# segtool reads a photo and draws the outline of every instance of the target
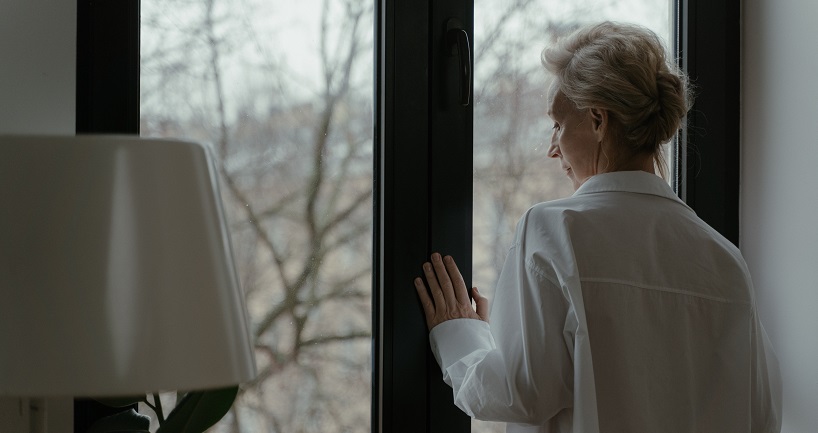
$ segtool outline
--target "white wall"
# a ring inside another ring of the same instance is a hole
[[[75,129],[76,0],[0,0],[0,134],[30,134],[37,133],[60,134],[73,134]],[[27,432],[29,428],[29,400],[12,397],[0,397],[0,432]],[[45,432],[50,433],[70,432],[73,428],[73,401],[69,398],[45,400],[48,416]],[[13,353],[13,348],[0,348],[7,356]]]
[[[1,0],[0,5],[0,133],[31,133],[74,134],[75,125],[76,0]]]
[[[811,0],[744,0],[743,5],[742,144],[741,203],[741,246],[754,278],[762,316],[780,359],[784,380],[784,433],[818,432],[818,30],[818,2]]]

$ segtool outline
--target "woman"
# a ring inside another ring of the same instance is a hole
[[[576,189],[572,197],[536,205],[522,216],[498,283],[489,327],[488,301],[472,288],[476,308],[472,308],[464,281],[453,259],[436,254],[422,267],[426,282],[419,277],[414,282],[426,317],[432,349],[460,408],[475,418],[508,422],[507,432],[653,433],[748,432],[776,432],[780,430],[780,402],[776,364],[757,316],[749,273],[738,249],[695,215],[653,170],[663,166],[661,146],[675,135],[691,103],[686,76],[670,63],[656,34],[641,27],[607,22],[579,29],[542,54],[543,63],[556,79],[549,93],[549,117],[555,122],[548,154],[559,162]]]

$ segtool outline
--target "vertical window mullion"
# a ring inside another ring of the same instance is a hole
[[[421,309],[412,285],[412,279],[420,274],[420,266],[434,250],[455,256],[465,275],[471,275],[471,190],[472,174],[471,153],[472,127],[471,106],[463,107],[456,101],[447,101],[452,88],[445,85],[448,64],[458,59],[445,56],[443,42],[448,18],[458,18],[472,37],[472,2],[447,0],[424,3],[382,0],[376,12],[376,161],[376,181],[377,187],[375,253],[375,364],[373,382],[373,430],[380,432],[434,432],[463,433],[469,431],[470,419],[453,405],[451,389],[442,382],[440,370],[430,353],[427,333]]]
[[[740,145],[740,0],[713,2],[702,0],[680,0],[680,55],[683,67],[691,78],[696,96],[695,104],[689,113],[682,159],[682,196],[698,215],[733,243],[738,245],[739,223],[738,219],[739,191]]]
[[[446,2],[436,1],[431,2],[432,9],[430,58],[431,96],[429,103],[430,119],[430,175],[429,182],[430,224],[427,256],[433,252],[450,255],[455,258],[467,285],[471,287],[472,263],[473,156],[473,102],[472,87],[474,64],[473,0],[451,0]],[[471,423],[470,418],[453,405],[452,389],[442,381],[442,373],[435,359],[430,354],[427,358],[428,370],[430,433],[469,432]],[[468,59],[451,46],[447,34],[450,23],[458,23],[466,31],[469,43]],[[471,98],[465,106],[461,93],[461,84],[466,80]],[[471,76],[463,76],[461,62],[470,61]]]
[[[374,289],[377,293],[374,308],[377,327],[373,385],[375,389],[373,412],[373,430],[380,432],[425,432],[427,425],[426,351],[427,339],[422,316],[418,314],[416,297],[411,282],[427,250],[428,226],[428,84],[426,72],[428,68],[428,9],[415,2],[379,1],[376,13],[376,137],[377,156],[376,181],[378,192],[376,207],[375,264]]]
[[[139,0],[105,1],[101,0],[89,1],[78,0],[77,22],[76,133],[98,133],[139,134],[139,126],[140,4]]]

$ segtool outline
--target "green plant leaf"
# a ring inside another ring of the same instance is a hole
[[[238,393],[238,386],[211,390],[190,392],[184,395],[159,428],[156,433],[201,433],[220,420],[228,411],[232,405]]]
[[[133,404],[137,404],[141,402],[146,398],[144,394],[139,396],[112,397],[110,398],[94,398],[94,400],[106,406],[111,407],[122,407],[129,406]]]
[[[93,424],[89,428],[86,433],[149,433],[150,421],[150,417],[138,413],[134,410],[130,409],[98,420]]]

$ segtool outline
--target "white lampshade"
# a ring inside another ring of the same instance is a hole
[[[165,390],[194,390],[238,384],[256,376],[244,302],[234,265],[214,165],[205,148],[195,143],[119,136],[38,137],[0,136],[0,396],[118,396]]]

